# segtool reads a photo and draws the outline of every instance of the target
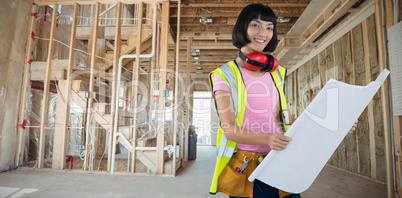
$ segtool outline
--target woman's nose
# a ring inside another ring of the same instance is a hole
[[[262,28],[258,31],[258,35],[263,36],[267,35],[267,30],[263,28]]]

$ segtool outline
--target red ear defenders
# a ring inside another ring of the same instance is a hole
[[[247,68],[251,70],[261,70],[267,72],[271,72],[275,71],[278,67],[278,63],[277,58],[271,55],[267,55],[260,52],[255,52],[249,53],[246,57],[240,50],[237,55],[243,60],[246,67]]]

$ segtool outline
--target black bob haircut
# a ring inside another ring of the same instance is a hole
[[[263,52],[268,52],[272,53],[276,49],[277,45],[277,34],[276,17],[272,9],[266,5],[260,4],[251,4],[242,9],[240,14],[233,29],[232,36],[232,42],[235,47],[240,48],[251,42],[247,37],[247,31],[249,23],[253,20],[259,18],[264,21],[272,22],[274,25],[273,36],[268,45],[264,48]]]

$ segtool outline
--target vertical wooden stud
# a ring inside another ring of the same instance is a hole
[[[138,17],[136,47],[136,55],[137,57],[135,61],[133,69],[132,84],[132,89],[133,105],[132,104],[134,117],[133,118],[133,133],[134,133],[133,137],[136,137],[137,130],[136,129],[137,124],[138,102],[138,97],[139,77],[140,59],[141,45],[142,35],[141,37],[142,31],[142,26],[143,10],[144,4],[141,2],[139,5],[138,13]],[[134,172],[135,166],[136,153],[135,149],[136,145],[136,139],[134,139],[133,142],[133,150],[131,151],[132,159],[131,165],[132,167],[131,171]]]
[[[89,91],[92,95],[94,91],[94,76],[95,68],[94,70],[96,59],[96,55],[97,37],[99,18],[100,3],[96,3],[95,12],[95,18],[93,22],[93,26],[92,39],[91,47],[90,74]],[[92,109],[93,97],[91,96],[88,100],[88,109],[86,109],[87,113],[87,117],[86,134],[85,150],[84,167],[83,165],[84,170],[87,170],[89,149],[93,149],[93,145],[89,145],[90,139],[90,132],[92,123]]]
[[[157,142],[157,173],[162,175],[164,168],[164,143],[165,145],[164,134],[165,100],[163,93],[166,87],[166,70],[168,62],[168,57],[167,59],[168,51],[168,44],[169,22],[169,8],[170,2],[162,2],[162,15],[161,32],[160,61],[159,65],[160,70],[159,77],[159,105],[158,109],[159,111],[158,115]]]
[[[54,51],[54,41],[56,30],[56,26],[58,11],[58,4],[55,4],[53,8],[51,27],[50,34],[48,52],[46,71],[44,83],[44,87],[42,104],[41,117],[40,125],[39,150],[38,168],[42,168],[44,164],[44,159],[45,141],[46,131],[45,126],[47,121],[48,109],[49,88],[50,84],[51,76],[51,69],[52,59]]]
[[[388,96],[387,91],[389,85],[385,84],[380,87],[381,93],[381,97],[383,109],[384,127],[385,147],[385,151],[387,166],[386,168],[387,172],[387,191],[388,197],[393,197],[394,192],[393,188],[392,173],[393,172],[392,163],[391,147],[393,146],[393,142],[391,142],[390,135],[390,129],[389,122],[391,118],[389,117],[388,102]],[[379,64],[381,68],[381,70],[385,69],[386,61],[384,43],[384,37],[382,29],[383,25],[382,18],[383,13],[382,8],[382,0],[375,0],[376,11],[375,12],[375,18],[376,30],[377,40]]]
[[[173,150],[174,150],[173,154],[172,173],[174,175],[176,175],[176,155],[177,157],[176,150],[176,146],[178,126],[178,103],[179,79],[179,75],[180,55],[180,27],[181,19],[180,21],[181,13],[181,0],[178,0],[178,4],[177,23],[176,44],[176,54],[175,75],[175,89],[174,94],[175,92],[174,100],[175,102],[173,108],[174,106],[173,131]]]
[[[114,49],[113,66],[113,77],[112,90],[111,109],[111,113],[110,120],[111,126],[109,130],[109,136],[108,143],[109,141],[108,154],[108,159],[107,170],[111,172],[111,165],[113,137],[113,133],[114,125],[119,123],[114,123],[115,112],[116,105],[118,105],[119,101],[116,101],[116,90],[120,88],[117,87],[117,72],[120,54],[121,36],[121,11],[122,3],[118,1],[115,14],[116,21],[115,19],[115,39],[114,37],[115,43]]]
[[[67,129],[69,121],[70,107],[71,86],[73,78],[71,80],[74,64],[74,60],[75,50],[74,52],[75,45],[76,31],[79,6],[78,4],[75,4],[74,7],[72,23],[70,39],[69,58],[68,63],[67,74],[67,78],[65,82],[64,91],[65,101],[61,112],[56,113],[56,120],[60,120],[63,126],[63,127],[59,129],[55,129],[54,141],[53,150],[53,160],[52,167],[58,169],[65,169],[66,159],[67,140],[67,136],[68,130]]]
[[[368,112],[369,135],[370,151],[370,159],[371,165],[370,163],[371,171],[370,169],[371,177],[375,179],[376,179],[376,158],[375,151],[376,153],[375,144],[374,124],[373,105],[373,101],[370,101],[367,108]],[[362,22],[362,31],[363,45],[364,55],[365,71],[366,83],[372,82],[371,81],[371,73],[370,56],[369,47],[368,34],[368,30],[367,19]]]
[[[186,107],[186,118],[185,122],[187,127],[185,129],[185,134],[184,141],[185,139],[184,146],[185,149],[184,154],[184,161],[188,161],[189,141],[189,135],[190,123],[189,118],[190,120],[190,107],[191,101],[190,92],[191,94],[190,85],[190,78],[191,53],[192,37],[189,37],[187,41],[187,59],[186,63],[187,67],[186,72]]]
[[[25,119],[26,104],[27,98],[27,94],[30,78],[30,63],[28,63],[32,58],[32,52],[34,47],[33,43],[33,39],[28,39],[27,44],[25,58],[26,62],[23,75],[23,81],[21,89],[21,98],[18,117],[18,124],[23,123]],[[17,146],[16,151],[15,162],[14,162],[16,167],[20,166],[23,162],[23,158],[25,142],[25,137],[24,133],[25,129],[18,127],[17,132]],[[36,26],[37,21],[35,17],[31,16],[28,23],[28,29],[27,33],[26,38],[30,38],[30,35],[33,31]],[[31,13],[36,13],[38,9],[38,6],[32,4],[31,9]]]

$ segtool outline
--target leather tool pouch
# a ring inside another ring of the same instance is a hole
[[[222,172],[218,179],[218,190],[219,192],[219,188],[229,192],[235,194],[239,195],[244,193],[246,185],[247,178],[246,173],[240,173],[236,171],[236,167],[239,168],[242,166],[243,162],[237,159],[233,158],[231,160],[226,166]]]

